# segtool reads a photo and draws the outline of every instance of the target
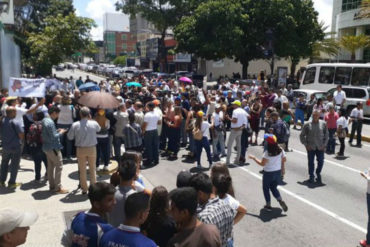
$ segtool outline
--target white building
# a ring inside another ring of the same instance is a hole
[[[336,37],[340,38],[346,35],[358,35],[363,34],[370,35],[370,18],[364,18],[366,19],[357,18],[360,12],[361,0],[333,0],[333,6],[332,31],[336,33]],[[356,54],[356,60],[361,61],[370,61],[370,49],[360,49]],[[351,56],[349,52],[341,51],[341,53],[338,57],[338,60],[350,60]]]
[[[103,30],[104,32],[108,31],[117,32],[128,32],[129,30],[129,18],[127,15],[120,13],[105,13],[103,16]]]

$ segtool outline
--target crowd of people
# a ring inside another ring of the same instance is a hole
[[[83,194],[87,194],[91,204],[91,210],[77,214],[63,236],[62,243],[66,246],[233,246],[233,227],[245,216],[246,208],[235,197],[228,166],[244,164],[248,158],[263,167],[263,194],[266,202],[264,209],[271,212],[271,192],[285,213],[288,209],[277,188],[285,174],[286,153],[292,151],[288,146],[292,124],[296,130],[299,121],[301,125],[300,141],[306,148],[308,156],[308,183],[322,183],[321,173],[324,163],[324,153],[335,154],[335,138],[341,142],[338,157],[344,156],[346,135],[351,122],[352,127],[349,143],[352,143],[354,135],[357,130],[357,145],[361,147],[361,135],[363,114],[361,102],[348,116],[343,108],[347,96],[339,85],[333,96],[324,101],[313,96],[307,101],[303,94],[295,96],[291,85],[274,89],[265,84],[248,86],[221,80],[214,89],[199,88],[188,83],[141,76],[135,79],[141,86],[126,87],[127,80],[103,81],[96,83],[102,91],[111,93],[119,103],[118,109],[93,109],[79,103],[79,98],[88,92],[77,89],[87,82],[92,82],[88,77],[84,83],[80,77],[76,82],[73,78],[63,80],[63,87],[48,92],[45,98],[25,99],[7,96],[7,90],[1,90],[1,124],[2,156],[0,176],[0,187],[5,187],[9,170],[8,188],[13,189],[19,186],[17,175],[22,154],[31,156],[35,166],[35,183],[48,182],[50,191],[61,194],[70,193],[62,184],[61,177],[64,161],[69,162],[77,158],[80,188]],[[146,169],[160,164],[160,157],[171,161],[178,160],[179,151],[183,148],[187,150],[186,161],[196,163],[197,168],[204,168],[202,161],[202,149],[206,152],[210,176],[202,172],[192,174],[188,171],[179,172],[177,179],[177,188],[169,192],[161,185],[151,191],[147,189],[140,175],[140,169]],[[96,172],[109,171],[110,159],[118,161],[118,170],[112,175],[110,183],[96,182]],[[252,155],[246,156],[248,145],[258,145],[260,131],[265,132],[261,143],[264,153],[261,159]],[[87,164],[89,168],[90,186],[87,182]],[[46,171],[44,178],[41,173],[43,163]],[[318,165],[315,172],[314,159],[316,155]],[[232,161],[232,151],[235,149],[237,153]],[[11,241],[11,239],[2,237],[0,241]],[[220,162],[225,157],[225,162]]]

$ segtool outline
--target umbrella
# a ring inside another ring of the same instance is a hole
[[[100,90],[99,85],[98,87],[95,83],[89,82],[87,83],[86,83],[80,86],[79,89],[81,91],[98,91]]]
[[[179,79],[179,80],[184,82],[191,83],[192,83],[192,80],[190,78],[186,77],[182,77],[180,78]]]
[[[126,86],[131,87],[131,86],[136,87],[142,87],[142,85],[140,83],[136,82],[130,82],[126,83]]]
[[[81,96],[77,103],[79,103],[88,107],[94,108],[109,109],[116,108],[118,107],[120,103],[114,96],[109,93],[94,91]]]

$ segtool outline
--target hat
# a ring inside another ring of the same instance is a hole
[[[36,222],[38,218],[38,214],[33,212],[22,212],[7,208],[8,209],[4,209],[0,210],[0,236],[1,236],[14,230],[15,228],[20,227],[28,227],[35,223]]]
[[[123,96],[117,96],[116,99],[121,102],[123,102],[124,101],[122,97]]]
[[[17,98],[16,96],[8,96],[7,98],[6,96],[6,101],[18,99]]]
[[[190,185],[190,180],[192,176],[192,174],[191,172],[186,170],[183,170],[179,172],[177,176],[176,185],[177,188],[186,187]]]
[[[203,117],[204,116],[204,112],[202,111],[198,111],[197,114],[199,117]]]
[[[175,100],[181,101],[181,97],[177,97],[173,100],[177,101]]]
[[[240,107],[241,106],[241,102],[238,100],[236,100],[231,103],[234,105],[236,105]]]
[[[160,105],[160,101],[158,99],[154,99],[156,100],[153,100],[153,104],[156,106]]]
[[[277,143],[277,139],[275,135],[271,134],[265,134],[264,136],[264,140],[269,144],[275,144]]]
[[[222,107],[222,105],[220,104],[216,104],[215,107],[217,109]]]

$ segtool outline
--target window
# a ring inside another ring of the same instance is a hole
[[[350,88],[342,88],[342,89],[346,94],[346,98],[353,98],[353,90]]]
[[[351,77],[352,68],[346,67],[337,67],[336,70],[334,82],[335,84],[348,85],[350,85],[349,84]]]
[[[361,0],[343,0],[342,3],[342,12],[344,12],[355,9],[359,8],[361,4]]]
[[[353,90],[352,94],[352,98],[362,98],[366,97],[366,93],[364,89],[351,89]]]
[[[366,62],[370,62],[370,48],[365,48],[363,54],[363,60]]]
[[[333,67],[323,67],[320,69],[319,82],[319,83],[330,84],[334,83],[333,82],[335,72],[335,68]]]
[[[127,49],[127,44],[125,43],[123,45],[122,43],[122,48],[125,52]]]
[[[314,93],[315,98],[317,99],[324,98],[326,94],[324,93]]]
[[[316,68],[314,67],[312,68],[310,68],[306,70],[305,78],[304,79],[303,84],[310,84],[314,83],[316,72]]]
[[[370,68],[354,68],[353,70],[351,84],[353,86],[367,86],[369,85],[370,77]]]
[[[122,40],[127,40],[127,34],[122,34],[122,38],[121,36]]]

